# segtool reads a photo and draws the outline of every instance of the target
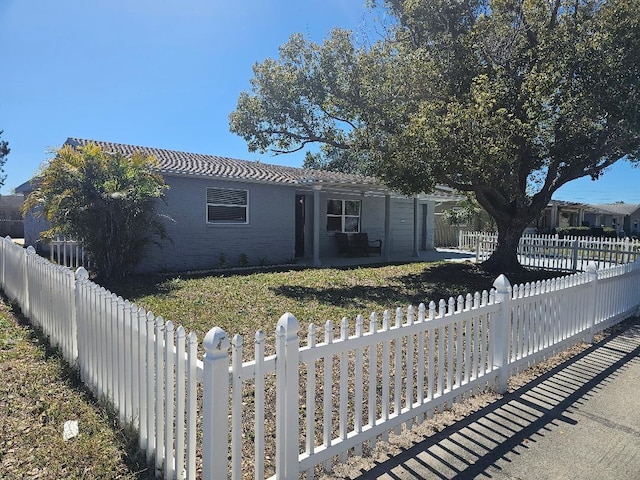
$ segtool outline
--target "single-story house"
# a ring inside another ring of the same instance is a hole
[[[251,265],[284,263],[299,259],[316,266],[322,265],[324,258],[338,255],[336,233],[367,233],[370,240],[382,240],[381,261],[397,258],[419,257],[420,252],[434,249],[434,210],[436,203],[457,197],[450,189],[441,188],[432,193],[408,197],[392,191],[375,178],[358,175],[274,165],[217,156],[74,138],[68,138],[65,143],[76,147],[94,143],[106,151],[130,154],[136,151],[155,156],[158,167],[170,189],[166,190],[164,201],[158,202],[157,212],[171,219],[166,221],[167,232],[171,240],[150,248],[139,267],[139,271],[188,271],[214,268],[222,263],[231,266],[243,263]],[[25,244],[34,244],[45,227],[41,219],[29,217],[25,223]],[[23,190],[29,190],[29,185],[25,184]]]
[[[531,226],[534,231],[546,233],[554,230],[558,228],[582,226],[588,206],[580,203],[557,200],[551,200],[547,205],[539,218],[534,225]]]
[[[636,237],[640,235],[640,204],[614,203],[616,204],[598,204],[590,205],[585,214],[584,221],[587,226],[597,226],[610,227],[616,230],[619,234],[623,234]]]

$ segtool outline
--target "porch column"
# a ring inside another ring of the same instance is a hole
[[[384,232],[384,238],[383,255],[385,261],[389,261],[390,257],[390,251],[391,225],[390,221],[391,199],[390,194],[385,194],[385,209]]]
[[[412,255],[415,259],[420,257],[419,252],[419,233],[418,229],[419,225],[419,200],[417,194],[413,199],[413,251]]]
[[[558,206],[555,204],[552,205],[551,214],[551,219],[550,217],[551,222],[550,229],[557,228],[558,226]]]
[[[425,204],[426,212],[425,218],[424,220],[426,224],[425,227],[425,233],[426,237],[425,244],[425,248],[427,251],[431,251],[435,250],[435,227],[434,223],[435,219],[434,215],[435,209],[435,201],[430,200]]]
[[[321,266],[320,255],[320,196],[321,186],[314,186],[313,189],[313,266]]]
[[[583,208],[580,208],[579,210],[578,221],[578,225],[579,227],[583,225],[584,219],[584,213],[585,213]]]

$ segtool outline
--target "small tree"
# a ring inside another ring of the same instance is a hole
[[[155,159],[137,152],[129,156],[105,152],[98,145],[91,144],[75,149],[67,145],[60,148],[38,176],[37,187],[26,199],[23,208],[24,212],[31,211],[36,215],[43,216],[51,223],[51,228],[40,235],[46,238],[58,235],[72,236],[81,241],[92,262],[93,273],[102,281],[109,282],[125,277],[141,259],[147,247],[155,236],[166,239],[166,231],[155,210],[155,201],[163,196],[163,192],[167,187],[161,175],[155,171]]]
[[[0,186],[3,185],[7,175],[3,175],[4,172],[3,167],[6,161],[6,157],[10,152],[7,141],[0,141]],[[4,133],[0,130],[0,136]]]

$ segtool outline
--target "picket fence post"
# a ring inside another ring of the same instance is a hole
[[[494,367],[498,367],[497,387],[499,393],[505,393],[508,387],[509,371],[509,344],[511,321],[511,309],[510,305],[511,297],[511,286],[507,277],[502,274],[494,281],[493,285],[496,290],[495,302],[500,304],[500,308],[496,317],[492,319],[490,328],[493,332],[491,346],[493,353]]]
[[[5,247],[7,242],[7,238],[3,238],[5,239],[0,239],[0,285],[4,291],[5,287],[5,269],[6,257],[5,252],[6,248]]]
[[[298,332],[300,328],[296,317],[290,313],[285,313],[279,318],[276,333],[276,480],[284,480],[298,478],[299,474],[298,460],[299,442],[299,361],[299,341]]]
[[[589,300],[588,307],[589,317],[588,319],[589,323],[588,336],[586,340],[587,343],[594,343],[595,325],[597,318],[597,267],[595,262],[590,262],[587,267],[586,270],[589,280],[591,286],[589,294]]]
[[[578,268],[578,256],[579,250],[580,240],[576,238],[573,243],[572,248],[572,265],[571,270],[573,273],[577,272]]]
[[[85,328],[82,299],[82,293],[79,285],[89,280],[89,273],[83,266],[76,269],[74,277],[74,309],[73,307],[77,350],[77,364],[80,372],[80,376],[83,383],[88,383],[87,368],[86,361],[87,363],[85,343],[89,340]]]
[[[28,246],[26,250],[26,254],[24,256],[23,270],[24,274],[24,304],[22,308],[23,313],[26,318],[31,318],[30,299],[29,274],[29,269],[31,261],[29,259],[30,257],[35,260],[36,251],[33,246]]]
[[[229,442],[228,436],[229,430],[229,355],[230,339],[224,330],[219,327],[214,327],[206,335],[203,341],[205,352],[203,359],[203,416],[202,473],[204,479],[227,479],[228,463],[227,465]]]

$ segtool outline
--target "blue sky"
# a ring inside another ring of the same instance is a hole
[[[238,0],[230,1],[192,0],[0,0],[0,44],[2,48],[2,72],[0,76],[0,129],[12,148],[4,169],[8,177],[0,192],[4,194],[30,178],[47,157],[47,149],[61,145],[68,136],[204,153],[297,166],[301,165],[304,154],[273,156],[249,153],[243,139],[229,132],[228,115],[235,107],[239,92],[248,90],[254,62],[277,56],[277,49],[293,32],[301,32],[319,42],[336,26],[361,31],[368,23],[363,0]],[[591,203],[624,202],[640,204],[640,171],[620,162],[597,183],[584,178],[562,188],[554,198]]]

